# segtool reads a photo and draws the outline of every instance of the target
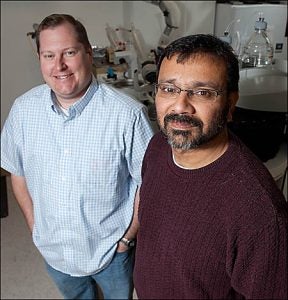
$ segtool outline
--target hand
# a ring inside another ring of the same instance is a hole
[[[118,245],[116,251],[119,252],[123,252],[128,251],[128,246],[127,246],[123,243],[122,242],[118,242]]]

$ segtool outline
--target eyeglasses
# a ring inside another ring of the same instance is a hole
[[[225,92],[221,90],[210,89],[206,88],[201,88],[193,90],[191,89],[182,89],[173,84],[167,83],[161,83],[159,84],[155,84],[155,93],[160,97],[166,98],[175,99],[179,96],[181,92],[186,92],[188,97],[196,101],[203,102],[214,102],[217,98],[218,96],[223,94]]]

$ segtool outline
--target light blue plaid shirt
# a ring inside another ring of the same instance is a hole
[[[117,241],[121,238],[131,222],[136,188],[141,182],[141,166],[145,150],[153,133],[147,115],[145,106],[126,95],[103,84],[98,84],[95,78],[86,93],[82,98],[69,108],[69,115],[67,119],[53,100],[53,94],[48,86],[44,84],[29,91],[16,100],[6,121],[1,134],[1,167],[14,174],[25,177],[29,192],[33,200],[35,224],[33,230],[33,241],[47,262],[55,269],[74,276],[86,276],[100,271],[108,265],[117,247]]]

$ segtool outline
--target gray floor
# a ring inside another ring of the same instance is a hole
[[[8,217],[1,218],[1,299],[63,299],[53,283],[46,273],[42,258],[32,242],[32,239],[21,212],[11,191],[10,179],[9,176],[7,181],[8,197],[8,205],[9,213]]]

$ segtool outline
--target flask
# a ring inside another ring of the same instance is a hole
[[[267,22],[265,22],[263,17],[260,16],[258,20],[255,23],[255,29],[253,33],[243,48],[243,53],[241,59],[242,64],[241,65],[242,68],[259,67],[264,67],[272,65],[273,59],[273,54],[274,50],[272,45],[267,35],[266,28],[267,30]]]

